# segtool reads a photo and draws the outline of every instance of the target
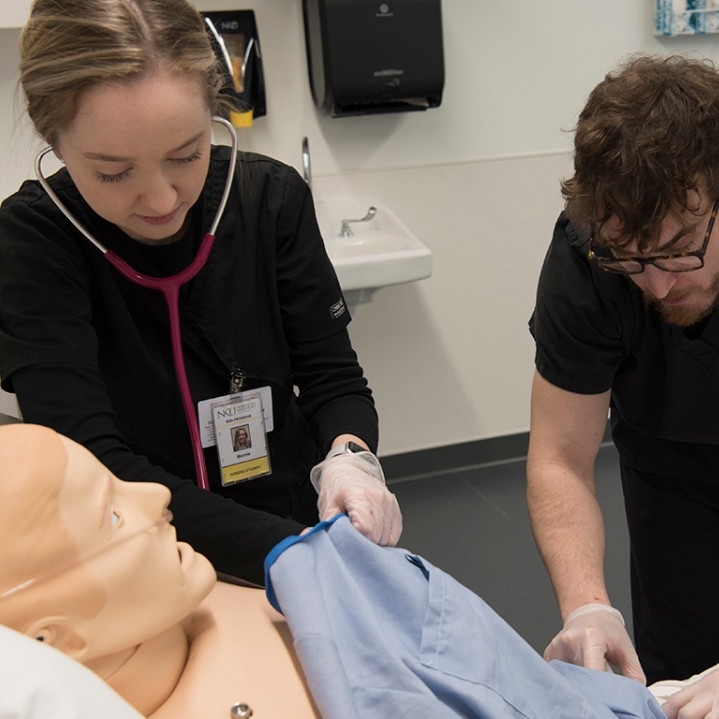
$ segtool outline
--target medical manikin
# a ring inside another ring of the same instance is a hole
[[[294,661],[289,636],[281,615],[272,610],[261,590],[218,583],[210,562],[186,544],[177,542],[167,509],[170,492],[160,485],[141,482],[122,482],[107,471],[89,451],[49,429],[31,425],[18,424],[0,427],[0,623],[56,648],[90,668],[143,715],[159,719],[201,719],[230,716],[232,706],[241,702],[252,708],[255,717],[274,719],[318,717]]]
[[[177,542],[167,509],[169,491],[158,484],[120,481],[83,447],[42,426],[20,424],[0,427],[0,624],[56,648],[88,667],[142,714],[157,719],[228,717],[234,704],[245,703],[262,719],[320,717],[308,692],[285,620],[269,606],[264,591],[217,582],[211,563],[186,544]],[[280,566],[285,578],[273,575],[272,590],[282,589],[282,610],[289,594],[294,605],[288,616],[297,642],[303,643],[315,620],[296,620],[310,604],[331,615],[331,595],[318,600],[322,591],[344,596],[356,631],[361,614],[355,614],[346,588],[359,579],[366,587],[382,584],[382,593],[409,618],[409,607],[421,594],[421,582],[414,599],[402,595],[414,585],[404,586],[392,563],[407,564],[405,550],[378,547],[351,528],[339,566],[332,555],[316,554],[322,526],[283,547],[278,545],[273,566]],[[544,662],[487,609],[480,609],[480,620],[464,633],[493,669],[481,683],[490,686],[502,655],[525,659],[532,667],[535,682],[544,669]],[[368,633],[358,640],[335,629],[328,642],[339,642],[349,656],[371,653],[373,666],[389,665],[388,635],[376,640]],[[337,695],[337,683],[324,681],[322,670],[308,674],[318,694]],[[348,551],[372,554],[372,574],[362,576],[359,556]],[[559,701],[573,693],[549,674]],[[660,700],[682,686],[681,682],[654,689]],[[528,679],[509,672],[505,682],[516,690]],[[525,693],[529,707],[539,708],[535,691]],[[447,712],[448,704],[437,698],[432,713]],[[347,718],[348,705],[324,716]],[[386,695],[378,699],[383,710],[391,707]],[[323,581],[318,572],[331,573],[333,581]],[[462,652],[452,651],[452,661],[461,661]],[[421,630],[421,618],[410,631]],[[550,687],[539,681],[545,695]],[[379,712],[374,717],[396,716]],[[293,554],[304,545],[308,551]]]

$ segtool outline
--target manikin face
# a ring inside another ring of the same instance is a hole
[[[719,237],[714,237],[719,231],[715,225],[704,256],[704,267],[693,271],[680,273],[664,271],[650,264],[646,265],[643,272],[627,276],[641,291],[648,305],[655,306],[667,322],[680,326],[691,326],[711,313],[719,297]],[[699,249],[704,239],[709,222],[714,199],[703,193],[700,197],[700,213],[685,212],[678,216],[669,213],[662,222],[656,251],[642,256],[676,253],[686,250]],[[613,235],[619,234],[621,227],[617,218],[613,216],[602,226],[602,235],[610,242]],[[638,254],[635,246],[630,245],[627,249],[613,254],[619,257]]]
[[[81,558],[87,556],[82,567],[90,582],[97,581],[105,596],[105,602],[96,616],[85,619],[80,632],[89,645],[89,655],[100,656],[147,640],[179,622],[194,610],[215,584],[216,575],[209,561],[186,544],[177,542],[175,528],[163,520],[170,497],[169,490],[160,485],[141,482],[124,482],[116,478],[84,448],[62,436],[68,459],[67,469],[59,499],[60,513],[74,540]],[[72,572],[67,572],[67,579],[71,580]],[[62,576],[52,582],[61,583]]]
[[[211,114],[198,79],[159,73],[125,82],[117,82],[93,88],[81,97],[76,115],[71,124],[59,133],[55,148],[85,200],[103,218],[116,225],[133,239],[146,244],[165,244],[173,241],[182,230],[189,210],[199,197],[208,172],[211,137]]]

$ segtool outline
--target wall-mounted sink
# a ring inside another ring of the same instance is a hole
[[[368,301],[376,290],[385,286],[415,281],[429,277],[432,271],[432,253],[399,219],[390,209],[383,205],[362,199],[350,198],[317,200],[315,204],[318,222],[328,253],[337,273],[340,284],[350,305]]]

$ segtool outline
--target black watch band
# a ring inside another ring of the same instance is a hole
[[[354,454],[364,452],[370,451],[353,441],[349,441],[345,443],[332,448],[327,454],[327,458],[336,456],[342,454]]]

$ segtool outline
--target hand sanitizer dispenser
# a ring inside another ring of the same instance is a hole
[[[253,10],[202,11],[213,48],[225,76],[225,91],[236,103],[239,109],[231,112],[229,118],[235,127],[250,127],[254,119],[266,115],[266,103],[263,67],[256,21]]]
[[[440,106],[444,82],[444,65],[440,0],[389,0],[385,3],[374,0],[303,0],[304,23],[311,91],[316,105],[325,114],[333,117],[394,112],[424,110]]]

